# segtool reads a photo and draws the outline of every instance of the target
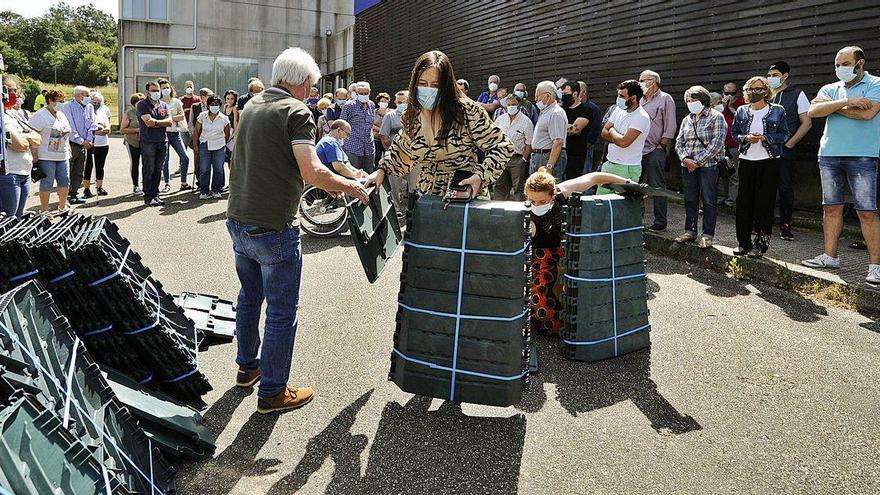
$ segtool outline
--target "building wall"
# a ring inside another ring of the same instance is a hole
[[[354,0],[196,0],[170,0],[168,22],[148,22],[122,19],[120,23],[120,47],[129,45],[120,56],[120,81],[124,81],[125,93],[143,89],[137,84],[150,76],[136,78],[136,74],[157,74],[161,72],[144,72],[137,62],[138,54],[153,54],[158,56],[151,66],[161,70],[160,55],[167,55],[167,75],[172,76],[172,54],[177,54],[176,60],[184,60],[183,54],[200,60],[214,57],[216,68],[213,83],[196,82],[196,86],[206,85],[217,91],[228,89],[244,90],[239,81],[253,75],[270,80],[273,61],[282,50],[297,45],[312,54],[325,74],[329,74],[350,68],[353,61],[353,46]],[[197,4],[197,34],[193,50],[194,4]],[[214,87],[225,82],[239,86],[234,88]],[[204,64],[193,59],[193,73]],[[231,70],[234,74],[221,78]]]
[[[531,95],[538,81],[565,77],[587,80],[592,98],[604,109],[614,101],[616,84],[626,79],[637,79],[640,70],[650,68],[660,73],[664,90],[675,96],[679,119],[687,113],[682,94],[688,87],[699,84],[718,92],[726,81],[735,81],[741,86],[752,75],[765,75],[768,64],[783,59],[792,66],[791,80],[812,98],[823,84],[835,81],[833,58],[838,48],[855,43],[866,51],[869,71],[876,70],[880,56],[880,3],[876,0],[790,0],[785,2],[697,0],[540,1],[518,0],[505,1],[476,0],[454,6],[444,0],[386,0],[358,15],[355,24],[355,77],[368,80],[377,91],[393,91],[405,87],[415,58],[426,51],[438,48],[451,57],[457,76],[469,80],[471,97],[476,98],[491,73],[501,76],[502,86],[512,88],[515,82],[526,82]],[[815,155],[825,120],[814,120],[813,129],[798,150],[795,172],[796,199],[801,206],[815,207],[821,202]],[[670,177],[678,177],[678,168],[673,168]]]

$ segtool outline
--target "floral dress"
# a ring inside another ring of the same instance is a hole
[[[451,132],[444,147],[437,142],[429,143],[421,131],[421,123],[417,120],[414,138],[410,137],[403,128],[394,139],[379,165],[387,174],[403,177],[417,164],[421,167],[417,188],[420,194],[441,196],[445,195],[448,183],[456,170],[465,170],[476,174],[483,180],[483,188],[478,197],[488,199],[489,193],[488,186],[497,180],[514,151],[513,145],[500,128],[496,126],[482,107],[469,99],[462,99],[461,103],[465,108],[465,124],[461,130]],[[477,150],[483,151],[485,159],[480,163],[477,156]]]
[[[554,291],[559,279],[559,263],[563,256],[562,240],[563,234],[563,200],[561,195],[557,195],[551,210],[542,216],[532,215],[531,220],[534,224],[534,233],[532,237],[532,262],[531,269],[532,281],[530,305],[530,328],[532,332],[553,335],[558,335],[562,325],[561,317],[562,305]]]

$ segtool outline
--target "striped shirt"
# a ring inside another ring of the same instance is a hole
[[[371,100],[365,104],[361,103],[356,100],[353,100],[345,104],[339,118],[349,123],[352,128],[350,137],[346,141],[343,148],[346,153],[351,156],[368,156],[373,155],[375,151],[373,142],[372,129],[375,111],[375,105]]]

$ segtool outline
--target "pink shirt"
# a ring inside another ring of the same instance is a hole
[[[662,138],[674,139],[677,129],[676,111],[674,99],[668,94],[660,90],[658,90],[649,101],[643,97],[640,104],[648,115],[651,123],[642,153],[643,155],[651,152],[659,146]]]

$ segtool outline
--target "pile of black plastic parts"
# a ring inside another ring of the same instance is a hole
[[[519,402],[528,374],[530,341],[528,330],[529,241],[527,227],[528,217],[523,203],[478,201],[446,204],[438,196],[421,196],[408,212],[396,329],[389,378],[403,390],[411,393],[453,401],[503,406]]]
[[[596,361],[613,357],[648,347],[650,343],[647,302],[646,267],[641,209],[642,195],[636,192],[632,194],[610,194],[595,196],[573,195],[567,208],[565,236],[564,324],[560,335],[567,348],[566,355],[573,360]]]
[[[41,216],[27,217],[20,221],[0,220],[0,291],[6,291],[27,280],[39,280],[50,292],[78,336],[97,360],[120,371],[140,384],[185,400],[197,399],[211,389],[204,374],[198,369],[198,345],[202,338],[193,323],[143,264],[126,239],[120,235],[116,226],[105,218],[88,217],[73,214],[51,223]]]
[[[157,444],[151,441],[115,395],[79,338],[71,329],[48,293],[40,289],[38,282],[28,282],[0,296],[0,433],[0,485],[15,494],[174,493],[174,470],[166,461]]]

